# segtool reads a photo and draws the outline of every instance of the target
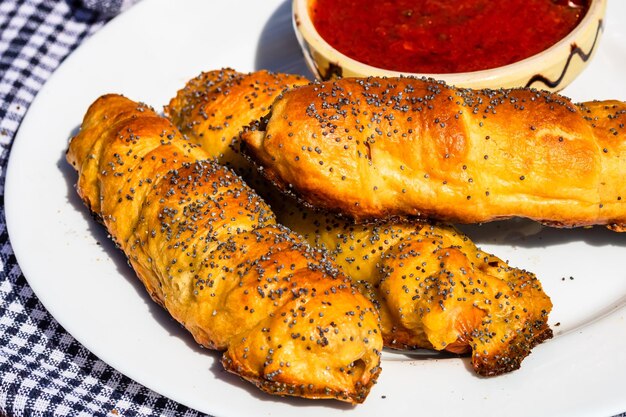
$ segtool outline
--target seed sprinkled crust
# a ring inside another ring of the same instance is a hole
[[[208,348],[224,351],[222,362],[226,369],[243,377],[267,392],[280,395],[295,395],[310,398],[332,398],[353,403],[362,402],[378,377],[382,344],[378,313],[372,303],[360,293],[325,253],[308,245],[303,238],[278,224],[269,206],[231,170],[218,164],[203,150],[183,135],[167,120],[158,116],[152,109],[118,95],[107,95],[98,99],[88,110],[79,133],[70,142],[66,160],[79,172],[77,191],[90,209],[107,228],[115,242],[123,251],[151,297],[192,333],[197,342]]]
[[[623,178],[626,173],[626,144],[625,140],[626,104],[616,100],[576,104],[563,96],[533,89],[475,90],[454,88],[430,79],[373,77],[365,79],[345,79],[313,84],[285,92],[273,105],[271,111],[241,135],[245,149],[263,168],[263,173],[285,191],[312,205],[325,208],[359,220],[401,216],[429,217],[461,223],[483,222],[517,216],[530,218],[554,227],[572,227],[599,224],[621,231],[626,223],[626,204],[616,198],[625,193]]]

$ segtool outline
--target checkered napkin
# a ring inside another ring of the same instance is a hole
[[[84,40],[104,24],[107,17],[129,5],[131,1],[123,0],[100,1],[84,0],[83,4],[74,0],[0,0],[0,416],[145,416],[154,415],[199,417],[199,413],[158,395],[112,369],[82,346],[65,331],[43,307],[25,280],[17,263],[8,239],[4,208],[4,183],[8,156],[12,141],[24,115],[38,91],[64,58]]]

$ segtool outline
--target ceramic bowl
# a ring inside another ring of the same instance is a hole
[[[326,42],[315,29],[310,15],[311,5],[315,0],[293,0],[292,13],[294,28],[308,66],[318,79],[325,80],[338,77],[395,76],[405,75],[430,77],[446,81],[448,84],[470,88],[499,88],[530,87],[553,91],[561,90],[576,78],[591,60],[597,48],[603,28],[607,0],[591,0],[587,13],[578,25],[564,38],[540,53],[514,63],[496,68],[471,72],[447,73],[406,73],[370,66],[355,60],[341,53]]]

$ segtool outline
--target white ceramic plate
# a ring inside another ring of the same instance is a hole
[[[102,93],[118,92],[160,108],[190,78],[201,71],[228,66],[244,71],[265,68],[279,71],[306,72],[292,29],[289,0],[255,1],[145,0],[113,21],[69,57],[40,92],[24,120],[12,150],[6,186],[6,210],[10,236],[18,261],[32,288],[55,318],[86,347],[121,372],[162,394],[198,410],[218,416],[337,416],[379,416],[391,411],[398,416],[418,415],[605,416],[626,411],[623,383],[626,373],[626,236],[602,229],[582,230],[539,229],[526,222],[510,222],[469,229],[472,237],[488,250],[518,266],[537,272],[555,305],[551,320],[556,338],[536,348],[517,372],[490,379],[475,377],[465,359],[413,360],[404,356],[385,353],[382,373],[365,404],[354,407],[331,401],[310,401],[269,396],[222,370],[217,354],[199,349],[188,334],[169,319],[168,315],[150,300],[121,255],[108,240],[103,229],[91,219],[74,192],[75,174],[63,159],[67,141],[79,124],[88,105]],[[626,65],[626,3],[610,0],[605,34],[595,60],[565,93],[577,100],[616,98],[626,100],[626,85],[623,76]]]

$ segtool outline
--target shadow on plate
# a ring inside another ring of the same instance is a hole
[[[478,246],[482,244],[491,244],[506,245],[530,248],[544,248],[565,243],[578,242],[583,242],[591,246],[599,247],[609,245],[626,247],[626,233],[615,232],[601,226],[586,228],[556,228],[545,226],[527,219],[512,219],[508,220],[496,221],[479,225],[458,225],[458,228],[468,235]]]
[[[255,60],[255,70],[265,69],[275,72],[279,72],[304,75],[311,80],[315,79],[308,69],[305,62],[292,25],[291,8],[291,0],[285,0],[272,14],[263,29],[257,45]]]

